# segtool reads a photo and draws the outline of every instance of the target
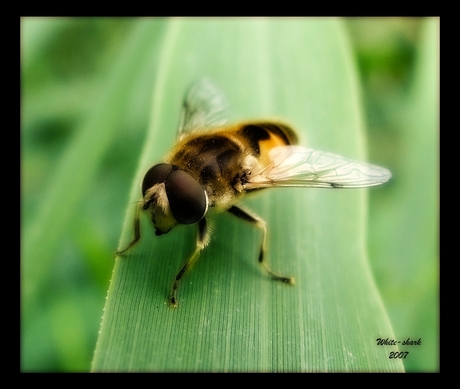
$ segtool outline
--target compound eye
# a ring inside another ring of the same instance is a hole
[[[207,197],[204,190],[196,180],[187,173],[181,170],[173,170],[167,178],[165,185],[170,207],[174,217],[180,224],[190,224],[198,222],[205,214],[208,208]]]
[[[156,184],[164,182],[173,169],[173,166],[170,164],[166,164],[162,163],[164,164],[159,164],[154,166],[148,170],[144,177],[142,184],[142,195],[145,196],[147,190]]]

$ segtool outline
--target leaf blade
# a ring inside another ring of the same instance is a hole
[[[244,202],[267,221],[269,228],[269,260],[273,270],[295,275],[298,281],[295,287],[274,283],[263,274],[256,262],[260,233],[225,214],[217,216],[213,241],[181,284],[178,310],[168,309],[166,300],[173,277],[193,248],[194,232],[186,228],[178,228],[160,239],[153,239],[146,219],[142,221],[143,238],[126,258],[117,258],[93,362],[93,371],[121,370],[133,371],[402,371],[402,362],[388,359],[388,349],[376,347],[375,338],[392,336],[392,330],[368,266],[365,245],[367,192],[305,191],[284,188]],[[205,73],[222,83],[236,112],[244,117],[266,114],[283,115],[302,125],[304,138],[307,134],[311,146],[327,148],[350,157],[363,156],[364,142],[357,84],[348,47],[343,37],[343,29],[337,20],[223,20],[199,21],[186,19],[172,21],[168,43],[174,42],[174,50],[167,48],[168,56],[155,91],[151,131],[141,157],[141,165],[146,167],[152,155],[172,144],[174,131],[163,132],[158,129],[173,128],[180,106],[180,93],[192,79]],[[129,241],[131,223],[129,217],[125,224],[122,241]],[[294,50],[287,44],[302,37],[302,45]],[[221,56],[215,54],[216,42],[226,47]],[[325,86],[333,88],[332,93],[324,93]],[[140,168],[136,175],[137,183],[142,173]],[[323,67],[325,60],[335,65]],[[139,196],[132,190],[133,201]]]

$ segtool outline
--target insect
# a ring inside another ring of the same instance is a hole
[[[271,121],[255,121],[225,126],[224,118],[228,108],[226,100],[219,88],[208,79],[202,79],[191,87],[185,97],[182,109],[177,143],[166,157],[164,162],[151,167],[146,173],[141,183],[142,199],[137,206],[134,221],[134,238],[125,249],[118,251],[118,255],[123,254],[140,240],[139,214],[143,211],[149,214],[157,235],[163,235],[179,224],[197,224],[198,230],[195,249],[176,275],[169,299],[170,307],[178,307],[177,290],[182,278],[197,259],[210,240],[207,216],[211,209],[221,212],[226,211],[258,227],[263,232],[258,260],[271,279],[294,285],[294,278],[275,274],[266,263],[266,223],[258,216],[235,204],[245,195],[265,188],[278,187],[347,188],[357,188],[379,185],[389,180],[392,174],[386,169],[370,164],[353,161],[341,156],[298,146],[296,133],[287,124]]]

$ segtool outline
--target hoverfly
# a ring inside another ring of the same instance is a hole
[[[177,290],[182,277],[197,259],[210,240],[210,232],[206,218],[209,210],[226,211],[245,221],[252,223],[262,231],[262,239],[258,260],[271,278],[289,284],[294,284],[294,278],[277,275],[266,265],[266,223],[259,217],[235,204],[246,194],[263,188],[278,187],[355,188],[379,185],[389,180],[392,174],[386,169],[366,163],[356,162],[335,154],[318,151],[296,145],[297,137],[293,129],[284,123],[269,121],[246,122],[227,126],[224,119],[228,106],[222,92],[207,78],[192,85],[185,97],[182,109],[177,143],[166,157],[163,162],[152,167],[146,172],[141,184],[142,198],[136,210],[134,221],[134,238],[125,249],[118,251],[118,255],[123,254],[140,239],[139,214],[141,210],[149,213],[157,235],[167,234],[177,224],[197,224],[198,230],[195,249],[176,275],[169,299],[170,307],[178,307]]]

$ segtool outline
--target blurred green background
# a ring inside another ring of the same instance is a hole
[[[21,23],[21,307],[21,371],[89,371],[117,247],[132,181],[149,122],[152,91],[156,75],[159,51],[168,19],[147,20],[124,18],[22,18]],[[368,152],[374,162],[389,168],[394,176],[387,190],[370,192],[369,231],[369,254],[373,271],[397,338],[423,339],[423,352],[411,349],[411,358],[404,360],[406,371],[439,371],[438,263],[439,119],[438,78],[431,77],[434,71],[432,63],[423,59],[435,52],[439,61],[439,20],[414,18],[354,18],[344,20],[354,51],[362,88],[362,100],[368,131]],[[71,154],[85,141],[85,163],[79,176],[68,176],[68,165],[77,163],[81,159]]]

